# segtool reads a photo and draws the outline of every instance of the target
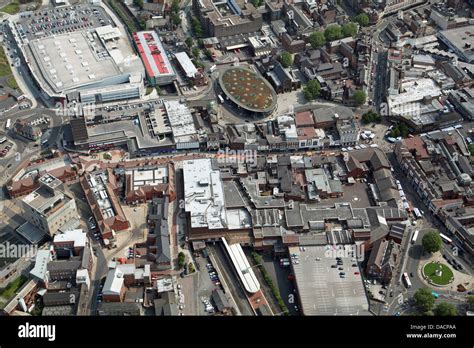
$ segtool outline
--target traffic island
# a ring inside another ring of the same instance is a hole
[[[423,276],[431,285],[438,286],[444,286],[449,284],[454,281],[454,275],[451,269],[445,264],[438,261],[434,261],[426,264],[423,268],[422,273],[423,271]]]

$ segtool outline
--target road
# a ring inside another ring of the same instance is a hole
[[[393,297],[386,297],[387,306],[376,306],[378,315],[393,315],[397,312],[405,312],[410,310],[410,306],[407,301],[413,296],[417,289],[428,286],[421,278],[420,267],[420,263],[429,259],[429,255],[423,251],[422,243],[421,242],[424,234],[433,229],[442,227],[440,223],[424,205],[415,191],[411,183],[404,174],[394,156],[393,151],[387,154],[392,165],[394,177],[400,181],[407,199],[415,206],[421,208],[425,211],[425,215],[423,219],[417,220],[417,225],[409,228],[409,237],[404,240],[402,247],[402,254],[406,255],[406,258],[402,260],[401,266],[389,287],[386,294],[393,292]],[[436,292],[440,294],[440,300],[458,305],[462,305],[466,301],[465,294],[457,293],[449,290],[437,289]],[[449,245],[443,243],[442,254],[446,254],[450,259],[454,258],[464,266],[465,271],[472,275],[472,270],[463,259],[458,256],[453,255],[453,251]],[[412,285],[411,289],[407,289],[400,276],[405,272],[409,274]],[[411,245],[411,238],[413,230],[419,230],[419,234],[415,243]]]
[[[13,131],[8,131],[7,135],[16,145],[16,154],[2,159],[0,159],[0,171],[3,173],[0,177],[0,184],[4,184],[10,177],[25,158],[31,159],[39,155],[41,151],[46,148],[39,146],[35,146],[35,143],[14,133]],[[21,110],[15,109],[0,116],[0,122],[4,122],[8,119],[11,119],[12,126],[17,119],[22,119],[34,115],[44,115],[50,118],[50,129],[48,137],[48,147],[53,147],[57,144],[60,146],[59,140],[61,139],[61,134],[63,122],[61,118],[56,116],[56,112],[52,110],[40,107],[33,110],[29,109],[25,110]]]

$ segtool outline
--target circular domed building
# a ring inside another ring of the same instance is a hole
[[[233,66],[221,72],[219,79],[219,83],[222,90],[226,96],[228,102],[238,109],[243,111],[250,116],[266,116],[270,114],[276,109],[277,101],[277,97],[276,93],[268,81],[264,79],[261,75],[248,68],[240,66]]]

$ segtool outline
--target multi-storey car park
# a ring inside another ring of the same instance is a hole
[[[20,14],[9,19],[9,27],[17,43],[19,50],[31,73],[37,86],[42,92],[44,96],[55,101],[72,100],[100,103],[140,97],[143,93],[144,69],[139,57],[135,53],[122,27],[113,21],[101,6],[89,6],[78,5]]]

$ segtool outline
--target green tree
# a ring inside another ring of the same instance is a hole
[[[342,27],[342,36],[345,37],[353,37],[357,35],[357,29],[358,31],[357,24],[351,22],[351,23],[344,24]]]
[[[467,302],[469,306],[469,308],[474,308],[474,295],[469,295],[467,298]]]
[[[141,9],[143,9],[143,7],[144,1],[142,0],[133,0],[133,4],[137,7]]]
[[[471,155],[474,155],[474,144],[470,144],[468,147],[469,150]]]
[[[194,47],[192,50],[192,55],[196,58],[198,58],[200,55],[200,49],[198,47]]]
[[[441,303],[437,305],[434,311],[434,312],[436,316],[457,316],[458,314],[458,312],[457,307],[450,303]]]
[[[320,83],[316,80],[310,80],[307,84],[303,90],[304,95],[307,101],[310,101],[315,99],[319,96],[321,88]]]
[[[171,11],[175,13],[179,13],[180,8],[180,4],[179,0],[173,0],[171,6]]]
[[[425,234],[422,239],[422,244],[424,249],[429,252],[432,253],[436,252],[440,250],[442,246],[442,242],[441,238],[439,234],[436,230],[433,230],[426,233]]]
[[[185,264],[185,254],[182,252],[181,251],[178,255],[178,264],[179,268],[182,268]]]
[[[408,137],[409,133],[409,129],[406,124],[402,123],[398,123],[400,124],[395,125],[391,132],[390,131],[390,136],[395,138],[400,137],[404,138]]]
[[[433,309],[435,302],[435,298],[432,294],[430,290],[426,288],[421,288],[416,291],[414,298],[417,306],[418,306],[422,308],[424,312],[427,312]]]
[[[202,26],[200,22],[196,17],[192,17],[191,21],[191,25],[195,36],[199,39],[203,37],[203,33],[204,33]]]
[[[320,32],[313,32],[309,37],[309,41],[313,49],[317,49],[320,48],[325,45],[326,41],[326,39],[324,33]]]
[[[211,50],[207,49],[205,49],[204,52],[205,56],[210,60],[212,60],[212,54]]]
[[[326,39],[326,41],[332,41],[340,39],[343,37],[342,30],[341,26],[337,24],[334,24],[327,27],[324,33],[324,35]]]
[[[195,272],[195,268],[193,263],[191,262],[189,262],[188,267],[189,273],[193,273]]]
[[[371,110],[362,115],[362,123],[364,124],[373,123],[371,122],[377,123],[381,121],[382,120],[381,116],[377,113]]]
[[[367,14],[363,13],[360,14],[354,17],[354,21],[358,23],[361,26],[368,26],[369,24],[369,18]]]
[[[204,69],[205,66],[204,65],[200,60],[195,60],[195,62],[194,62],[196,67],[199,69]]]
[[[251,0],[251,3],[257,8],[261,6],[263,2],[263,0]]]
[[[363,105],[366,101],[367,96],[365,92],[361,90],[356,90],[354,93],[353,98],[354,96],[354,100],[357,106],[359,106]]]
[[[173,26],[177,26],[181,24],[181,18],[178,13],[172,13],[171,15],[171,19]]]
[[[293,59],[292,55],[288,52],[287,53],[286,51],[282,53],[280,57],[280,61],[283,67],[286,68],[290,67],[293,63]]]
[[[407,125],[405,123],[401,123],[400,125],[399,123],[399,127],[400,133],[403,138],[407,138],[409,134],[409,130]]]
[[[193,38],[191,37],[187,37],[185,41],[185,45],[186,44],[188,48],[192,48],[192,47],[194,43]]]
[[[146,20],[144,19],[140,19],[140,21],[139,21],[141,29],[145,30],[146,28]]]

